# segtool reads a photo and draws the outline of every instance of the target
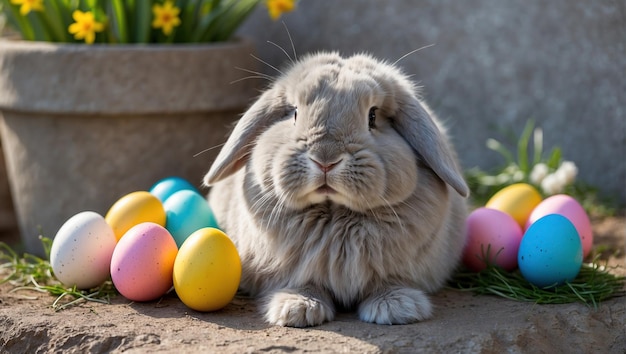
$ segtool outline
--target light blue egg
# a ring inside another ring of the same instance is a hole
[[[199,193],[195,187],[191,183],[184,179],[176,176],[173,176],[162,179],[153,185],[149,192],[156,196],[161,202],[165,202],[167,198],[176,192],[182,190],[190,190]]]
[[[170,232],[179,248],[187,238],[194,232],[202,228],[209,227],[219,228],[213,213],[206,199],[198,193],[191,190],[181,190],[174,193],[166,199],[163,205],[166,213],[166,229]]]
[[[583,258],[581,241],[575,226],[565,217],[558,214],[551,214],[543,217],[532,224],[526,231],[521,241],[518,253],[518,266],[524,278],[536,286],[542,288],[560,285],[575,279],[581,268]]]

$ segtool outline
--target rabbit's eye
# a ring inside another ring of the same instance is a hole
[[[376,110],[379,108],[374,106],[370,108],[368,118],[368,125],[370,130],[374,128],[376,128]]]
[[[298,111],[297,106],[294,110],[294,114],[293,112],[294,118],[294,125],[297,120],[297,113]]]

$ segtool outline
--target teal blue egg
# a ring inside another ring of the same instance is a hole
[[[196,188],[189,182],[183,178],[175,176],[171,176],[163,179],[154,184],[149,191],[149,192],[157,197],[161,202],[165,202],[167,198],[176,192],[182,190],[190,190],[196,192],[198,192]]]
[[[518,266],[524,278],[537,287],[544,288],[563,284],[574,280],[578,274],[582,265],[583,255],[582,243],[575,227],[566,217],[558,214],[549,214],[534,222],[526,231],[521,241],[518,253]]]
[[[188,237],[194,232],[202,228],[208,227],[219,228],[213,213],[206,199],[198,193],[190,190],[181,190],[174,193],[166,199],[163,205],[166,213],[166,229],[171,233],[179,248]]]

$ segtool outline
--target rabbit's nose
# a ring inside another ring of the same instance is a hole
[[[310,157],[309,158],[322,172],[327,173],[337,166],[342,160],[342,159],[337,160],[339,161],[329,163],[323,162],[318,161]]]

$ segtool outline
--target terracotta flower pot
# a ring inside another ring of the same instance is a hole
[[[231,83],[244,76],[236,67],[255,69],[256,63],[250,54],[255,50],[250,42],[244,41],[202,45],[160,45],[90,46],[17,41],[0,41],[0,94],[1,136],[5,154],[8,174],[21,236],[27,251],[41,254],[40,234],[52,238],[67,219],[80,211],[91,210],[104,214],[117,199],[130,192],[149,189],[159,179],[174,175],[183,177],[200,187],[201,180],[219,148],[193,157],[205,149],[218,146],[225,140],[232,125],[256,93],[254,80]]]

